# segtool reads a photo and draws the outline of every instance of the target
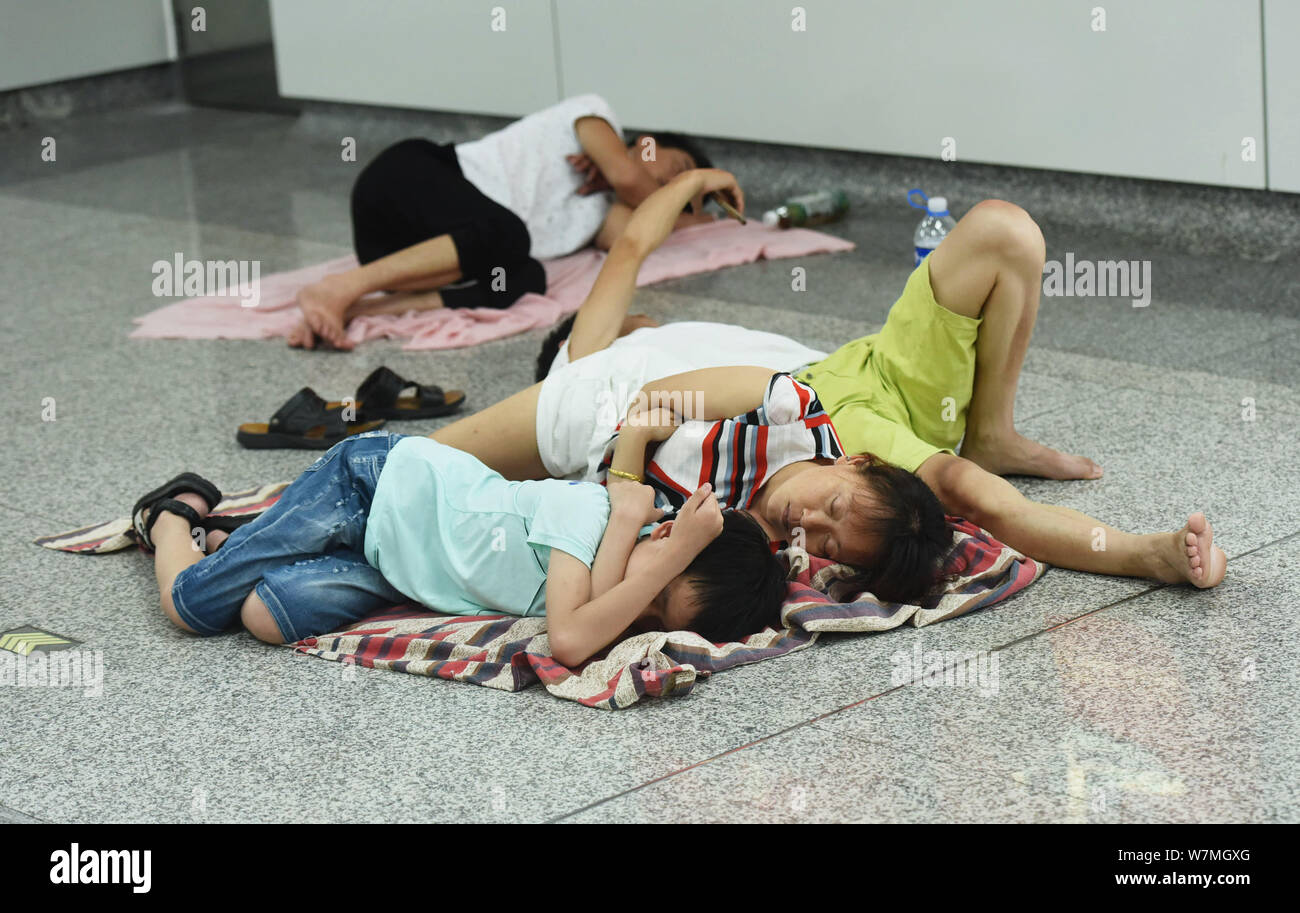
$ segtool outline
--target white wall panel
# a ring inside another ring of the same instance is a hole
[[[1253,187],[1264,186],[1263,166],[1240,159],[1244,136],[1263,142],[1260,0],[927,0],[918,3],[895,0],[656,0],[652,3],[612,3],[607,0],[557,0],[562,80],[567,94],[596,90],[606,95],[625,123],[687,130],[703,134],[939,158],[943,138],[953,137],[960,160]],[[792,31],[792,10],[798,4],[806,11],[806,32]],[[1106,31],[1092,30],[1094,6],[1106,10]]]
[[[272,20],[280,92],[288,97],[517,116],[558,101],[551,6],[547,0],[272,0]],[[505,10],[505,30],[492,30],[493,7]]]
[[[171,20],[162,0],[0,0],[0,91],[165,62],[176,57],[169,35]]]

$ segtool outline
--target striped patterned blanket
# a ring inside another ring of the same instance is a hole
[[[881,632],[906,624],[921,627],[1000,602],[1028,586],[1043,574],[1047,567],[1000,543],[980,528],[960,518],[948,517],[955,543],[945,562],[946,584],[916,605],[884,603],[867,593],[848,592],[838,583],[854,569],[798,552],[787,552],[791,572],[779,630],[767,629],[734,643],[714,644],[691,632],[651,632],[627,638],[578,668],[566,668],[551,659],[544,618],[444,616],[409,605],[373,615],[344,629],[289,645],[296,651],[335,661],[471,683],[514,692],[540,681],[553,695],[599,709],[623,709],[645,698],[688,695],[698,680],[729,668],[782,655],[811,646],[821,633]],[[136,545],[128,519],[123,519],[35,540],[44,547],[79,553],[105,553]],[[265,511],[285,486],[279,483],[229,495],[213,513],[236,515]]]

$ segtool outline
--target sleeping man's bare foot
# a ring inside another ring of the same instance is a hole
[[[355,346],[346,336],[344,318],[355,297],[334,277],[330,276],[303,288],[298,294],[297,303],[303,313],[303,320],[289,335],[288,344],[295,347],[314,348],[317,338],[340,350],[350,350]]]
[[[961,456],[974,462],[990,473],[998,475],[1022,475],[1061,480],[1101,478],[1102,472],[1100,465],[1085,457],[1054,450],[1013,431],[996,437],[980,439],[968,434],[961,448]]]
[[[1157,538],[1156,578],[1167,583],[1190,583],[1199,588],[1208,588],[1220,584],[1226,572],[1227,557],[1222,549],[1213,544],[1213,529],[1203,513],[1198,512],[1189,516],[1187,525],[1173,534],[1160,534]]]

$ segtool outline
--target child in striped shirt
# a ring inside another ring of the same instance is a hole
[[[746,511],[763,529],[775,548],[788,545],[862,569],[853,583],[890,602],[915,602],[938,582],[940,564],[953,542],[940,503],[916,476],[867,454],[846,455],[834,428],[811,386],[785,373],[757,367],[698,370],[648,383],[640,391],[608,443],[597,474],[599,480],[641,480],[655,490],[656,504],[666,509],[680,507],[701,484],[709,483],[722,506]]]

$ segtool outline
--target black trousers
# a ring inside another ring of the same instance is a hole
[[[517,215],[489,198],[463,176],[453,147],[418,138],[401,141],[382,151],[359,175],[352,190],[351,207],[354,247],[362,265],[440,235],[450,235],[456,248],[464,283],[440,290],[445,307],[507,307],[527,292],[545,293],[545,273],[541,263],[529,255],[531,240],[526,226]]]

